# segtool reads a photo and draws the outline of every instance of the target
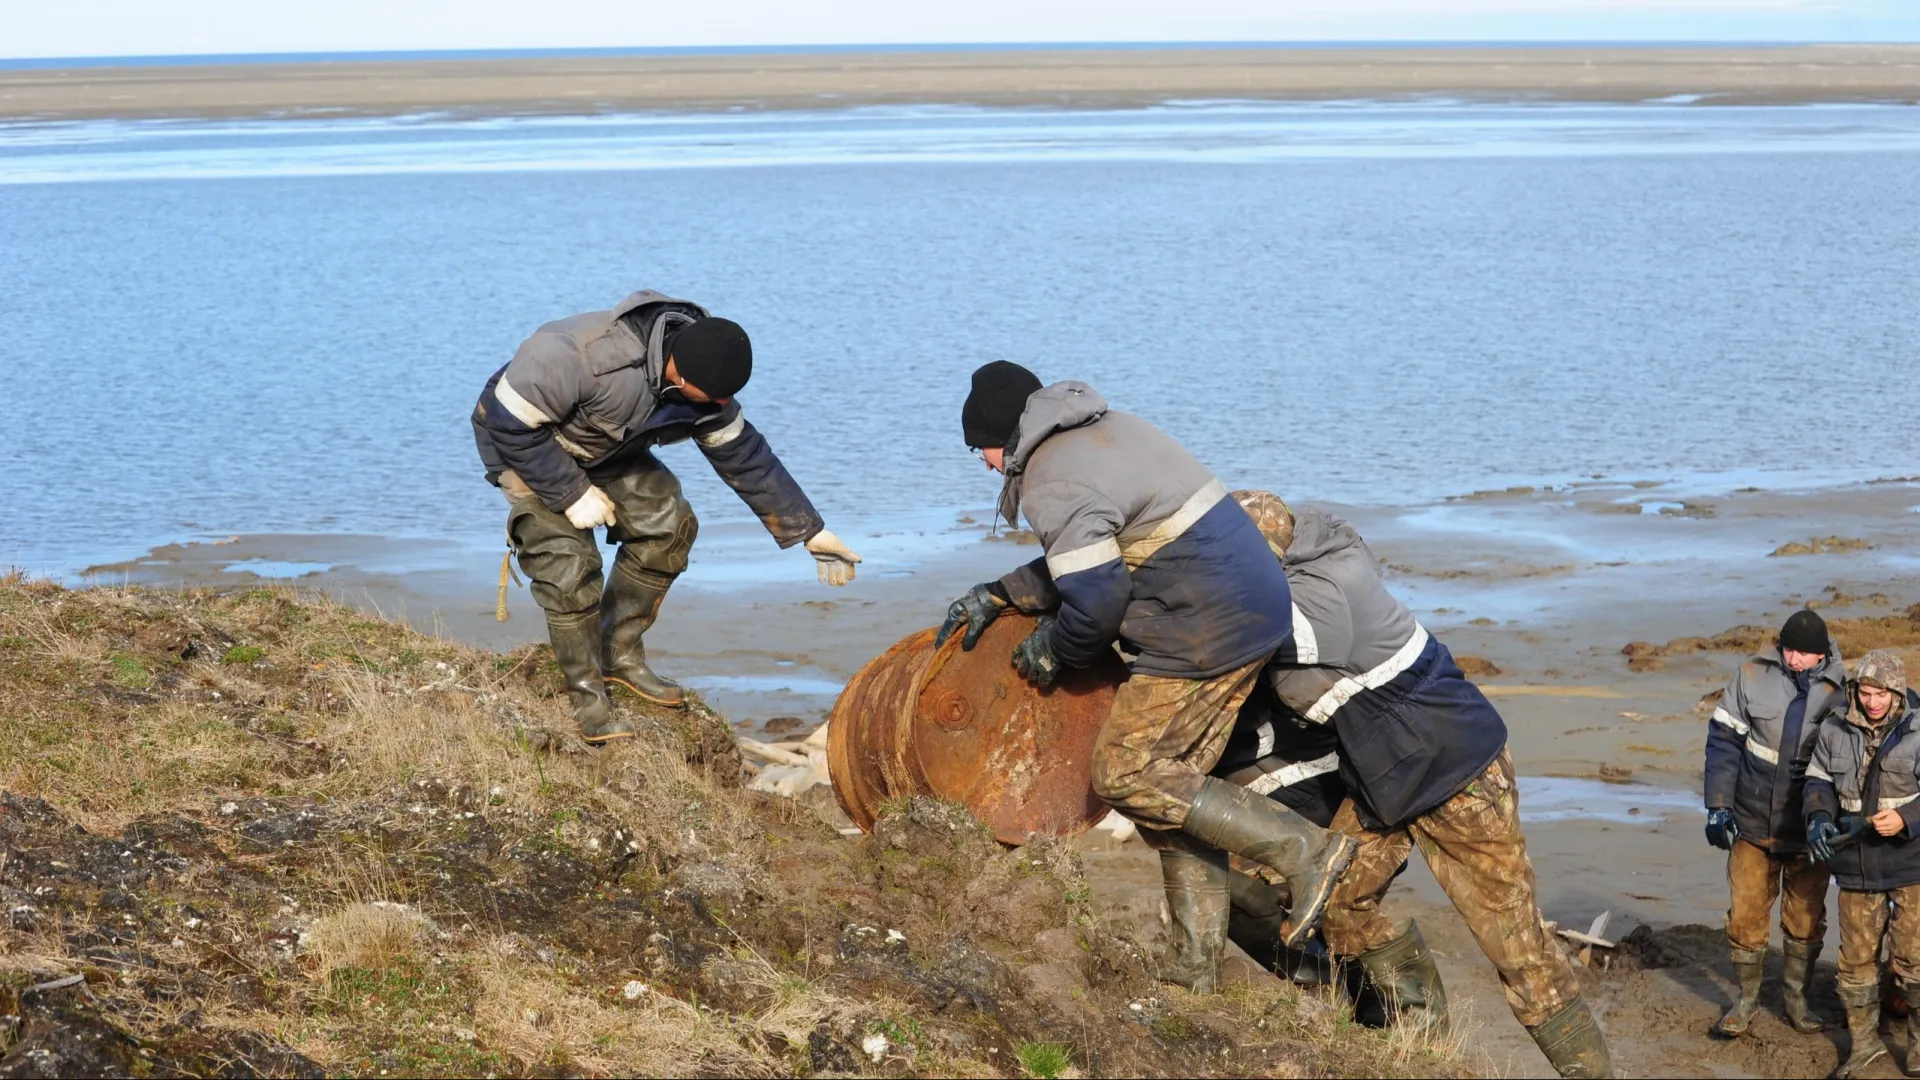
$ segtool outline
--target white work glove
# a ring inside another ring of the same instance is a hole
[[[834,533],[823,529],[805,543],[806,550],[816,559],[818,580],[830,586],[842,586],[855,579],[855,565],[863,560],[843,543]]]
[[[598,486],[590,486],[588,491],[567,508],[565,515],[572,526],[578,529],[588,530],[601,525],[612,526],[615,522],[615,507],[608,497]]]

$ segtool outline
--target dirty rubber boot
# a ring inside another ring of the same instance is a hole
[[[1783,986],[1783,1018],[1796,1032],[1811,1034],[1826,1030],[1828,1025],[1811,1011],[1807,1003],[1806,989],[1820,951],[1820,942],[1787,938],[1784,943]]]
[[[1163,978],[1200,995],[1216,992],[1228,934],[1230,914],[1227,853],[1162,850],[1159,855],[1171,924],[1172,950],[1163,970]]]
[[[1395,1027],[1411,1032],[1442,1037],[1449,1029],[1445,994],[1440,975],[1417,923],[1409,920],[1405,931],[1388,943],[1362,953],[1355,960],[1390,1002]]]
[[[1840,1080],[1851,1080],[1888,1052],[1879,1034],[1879,986],[1872,985],[1865,987],[1840,987],[1840,995],[1846,1007],[1848,1032],[1850,1036],[1849,1055],[1833,1075]]]
[[[599,612],[590,611],[566,614],[546,613],[549,634],[556,660],[562,670],[573,715],[586,742],[596,744],[613,739],[634,736],[632,725],[617,717],[607,694],[600,667],[601,642]]]
[[[1750,1029],[1752,1019],[1757,1009],[1763,978],[1765,952],[1735,948],[1731,950],[1733,963],[1739,982],[1737,997],[1732,1005],[1710,1030],[1712,1034],[1727,1038],[1735,1038],[1746,1034]]]
[[[1903,1066],[1904,1075],[1911,1077],[1920,1077],[1920,1010],[1910,1010],[1906,1018],[1907,1034],[1907,1050]],[[1920,982],[1904,984],[1904,996],[1910,1001],[1920,997]]]
[[[617,561],[601,603],[600,627],[604,643],[604,669],[606,681],[622,686],[648,702],[670,708],[680,708],[685,706],[685,692],[679,684],[652,671],[646,660],[643,638],[654,622],[671,580],[644,580],[633,577]]]
[[[1224,780],[1208,776],[1194,801],[1182,830],[1208,845],[1267,866],[1287,879],[1293,899],[1289,928],[1280,941],[1289,948],[1298,948],[1318,925],[1336,881],[1350,864],[1358,845],[1350,838],[1318,827],[1279,803]]]
[[[1613,1078],[1614,1074],[1607,1044],[1583,997],[1576,996],[1548,1021],[1527,1029],[1559,1076],[1569,1078]]]

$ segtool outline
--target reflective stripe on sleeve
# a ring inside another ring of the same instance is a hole
[[[1747,736],[1751,729],[1748,723],[1732,714],[1722,707],[1716,707],[1712,717],[1713,722],[1722,724],[1743,737]]]
[[[1862,803],[1860,799],[1841,796],[1838,800],[1843,811],[1854,813],[1859,813],[1862,808]]]
[[[1754,756],[1770,764],[1776,765],[1780,762],[1778,752],[1768,747],[1749,734],[1745,746],[1746,750]]]
[[[1097,567],[1121,558],[1121,550],[1117,541],[1110,537],[1076,549],[1046,556],[1046,563],[1050,574],[1056,582],[1067,575]]]
[[[1897,809],[1912,802],[1917,798],[1920,798],[1919,794],[1902,797],[1884,797],[1878,800],[1879,810]]]
[[[697,443],[706,448],[715,448],[726,445],[739,437],[743,433],[745,422],[744,413],[736,413],[734,420],[719,428],[708,432],[696,433],[695,438]]]
[[[1430,637],[1424,626],[1417,624],[1415,633],[1399,650],[1381,664],[1361,675],[1344,677],[1321,696],[1305,714],[1305,719],[1317,723],[1326,723],[1340,707],[1363,690],[1375,689],[1388,683],[1405,671],[1419,658]]]
[[[1822,768],[1813,763],[1809,763],[1806,774],[1807,779],[1815,779],[1825,781],[1831,783],[1834,778]]]
[[[502,406],[513,416],[529,427],[537,427],[555,422],[547,415],[540,408],[524,397],[503,377],[495,383],[495,395]]]
[[[1317,639],[1311,623],[1295,603],[1291,608],[1293,641],[1295,646],[1295,655],[1294,662],[1301,665],[1316,665],[1319,661]]]
[[[1330,753],[1320,758],[1291,764],[1271,773],[1266,774],[1247,785],[1249,791],[1262,795],[1267,795],[1283,787],[1290,787],[1311,778],[1337,771],[1339,767],[1338,753]]]
[[[1124,545],[1122,552],[1129,569],[1137,568],[1161,548],[1179,537],[1215,505],[1227,497],[1227,491],[1221,481],[1213,479],[1186,500],[1181,507],[1157,526],[1147,536]]]

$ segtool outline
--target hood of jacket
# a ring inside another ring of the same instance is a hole
[[[1108,403],[1100,393],[1084,382],[1068,380],[1047,386],[1029,396],[1003,464],[1005,477],[999,511],[1011,526],[1016,526],[1023,475],[1032,455],[1052,435],[1097,421],[1108,412]]]
[[[1337,551],[1366,546],[1359,534],[1346,520],[1329,514],[1316,506],[1301,507],[1295,514],[1293,538],[1287,549],[1284,561],[1287,565],[1303,564]]]

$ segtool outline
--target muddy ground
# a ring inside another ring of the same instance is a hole
[[[1595,1001],[1627,1071],[1644,1075],[1821,1075],[1837,1059],[1831,1036],[1796,1036],[1769,1019],[1739,1044],[1710,1043],[1703,1033],[1724,1003],[1731,972],[1714,935],[1725,907],[1724,859],[1701,838],[1700,749],[1711,699],[1754,636],[1804,602],[1853,625],[1863,649],[1904,623],[1920,594],[1920,546],[1912,529],[1920,482],[1895,479],[1812,491],[1708,490],[1660,483],[1600,480],[1559,489],[1479,492],[1412,508],[1343,507],[1390,569],[1392,584],[1455,652],[1485,661],[1477,677],[1508,718],[1544,910],[1562,925],[1584,927],[1604,911],[1617,938],[1644,924],[1691,962],[1643,969],[1623,958],[1593,975]],[[694,569],[672,595],[651,644],[663,668],[687,677],[746,731],[762,731],[771,720],[790,733],[819,723],[848,674],[911,629],[931,623],[952,594],[1038,553],[1018,535],[990,537],[983,521],[964,520],[849,541],[871,553],[855,586],[834,593],[812,586],[809,566],[738,566],[757,538],[704,532]],[[358,568],[356,550],[391,551],[375,538],[241,537],[231,545],[178,547],[104,571],[106,580],[233,583],[249,578],[222,569],[245,558],[311,561],[331,568],[299,581],[463,639],[509,648],[539,636],[539,617],[521,590],[510,593],[511,621],[492,621],[496,557],[403,576]],[[1511,1075],[1540,1075],[1545,1066],[1507,1010],[1493,977],[1429,876],[1417,863],[1395,892],[1428,931],[1457,1004],[1477,1027],[1470,1046]],[[1083,842],[1097,914],[1149,931],[1159,915],[1150,860],[1136,842],[1108,852],[1098,835]],[[1831,947],[1818,994],[1837,1018],[1829,990]]]

